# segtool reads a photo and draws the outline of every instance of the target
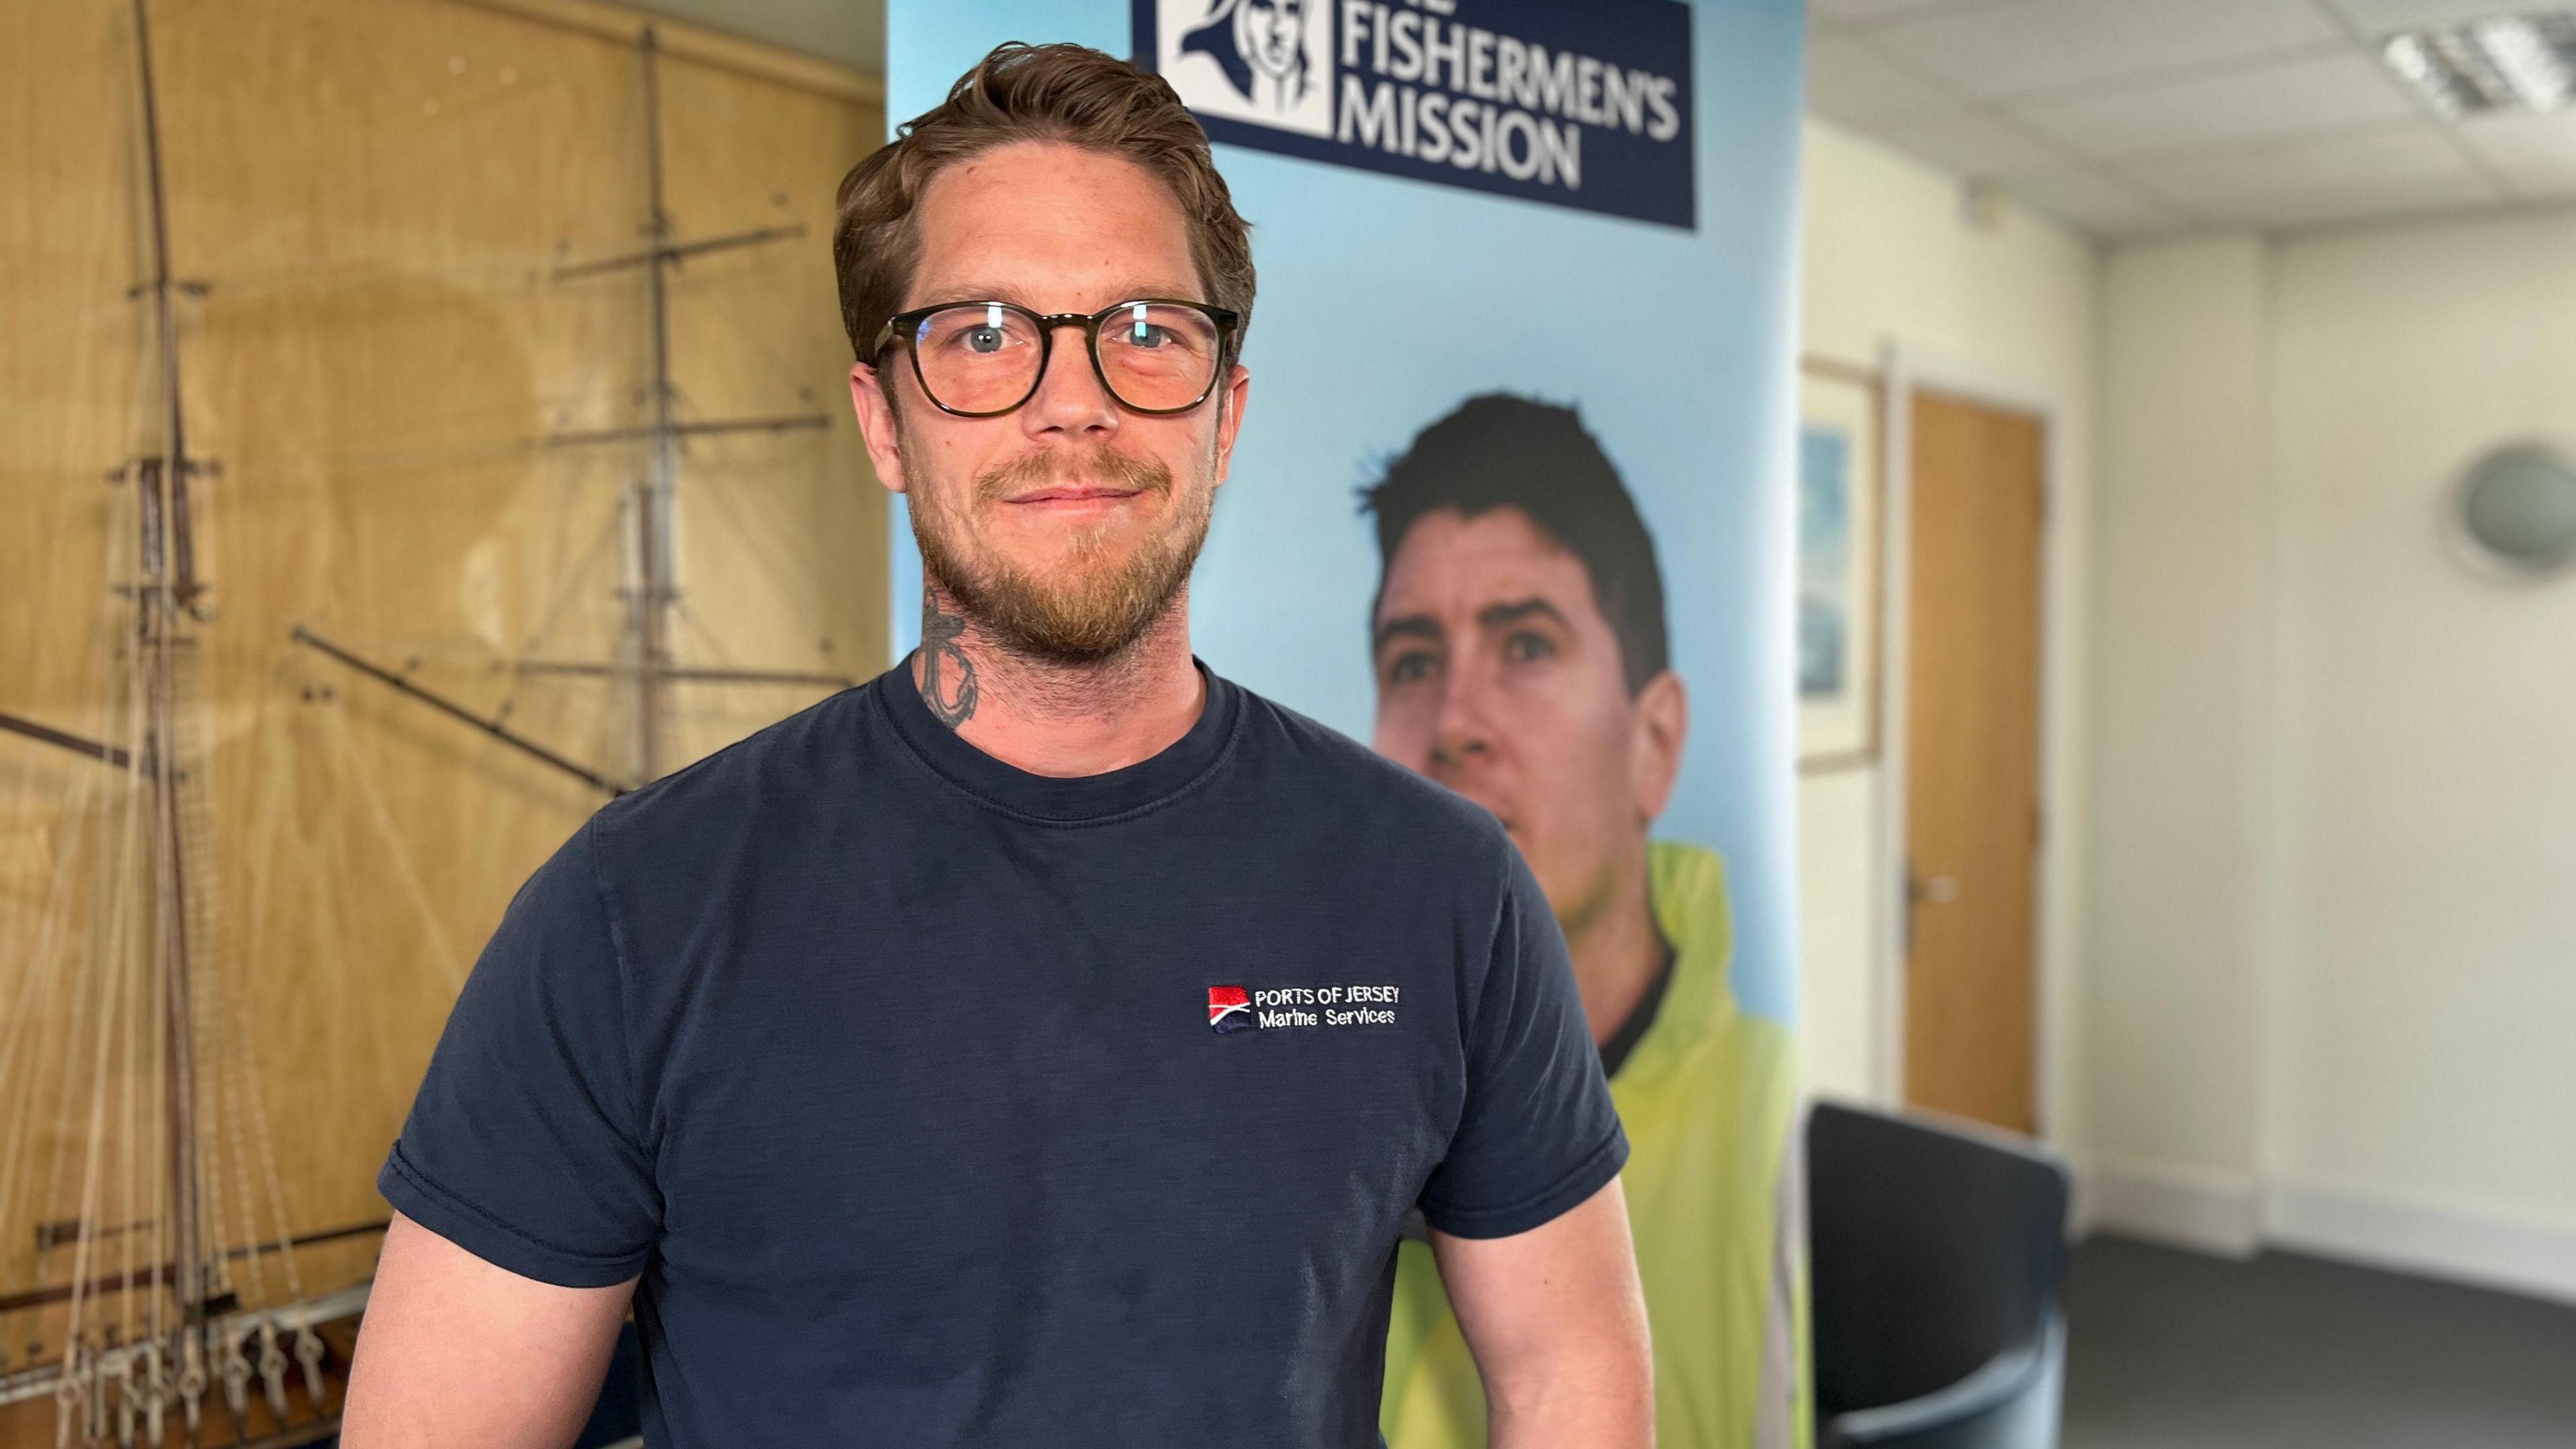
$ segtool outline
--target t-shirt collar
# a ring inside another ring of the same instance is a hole
[[[1231,745],[1240,713],[1239,690],[1192,657],[1207,691],[1200,716],[1181,738],[1145,761],[1089,777],[1053,777],[1026,772],[977,748],[932,716],[913,679],[910,653],[870,686],[886,719],[901,739],[934,772],[990,806],[1010,814],[1054,824],[1104,823],[1153,807],[1195,787],[1221,762]]]

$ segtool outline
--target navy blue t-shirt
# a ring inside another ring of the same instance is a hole
[[[1409,1207],[1454,1236],[1505,1236],[1544,1224],[1608,1183],[1627,1155],[1553,915],[1507,836],[1482,809],[1211,673],[1203,714],[1181,741],[1139,765],[1082,779],[1032,776],[985,754],[934,720],[906,664],[601,810],[520,892],[466,984],[378,1187],[407,1216],[505,1270],[560,1285],[638,1284],[647,1441],[660,1449],[779,1444],[1366,1448],[1374,1443],[1395,1249]]]

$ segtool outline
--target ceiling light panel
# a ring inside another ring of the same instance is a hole
[[[2398,33],[2384,41],[2381,54],[2389,69],[2448,115],[2475,115],[2499,111],[2551,112],[2576,102],[2576,9],[2492,16]]]

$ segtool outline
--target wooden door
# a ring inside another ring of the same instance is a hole
[[[1907,729],[1906,842],[1908,854],[1904,1072],[1906,1102],[2026,1133],[2034,1131],[2034,877],[2040,828],[2037,752],[2041,532],[2044,501],[2044,433],[2039,421],[1942,396],[1919,393],[1913,403]]]

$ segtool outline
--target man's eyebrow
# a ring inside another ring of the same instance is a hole
[[[1132,282],[1117,293],[1119,301],[1152,298],[1205,302],[1199,295],[1200,288],[1195,281],[1179,282],[1167,280],[1160,281]]]
[[[1028,307],[1043,314],[1047,310],[1031,300],[1029,294],[1016,285],[1004,283],[969,282],[939,287],[924,293],[917,307],[932,307],[991,301],[1000,301]],[[1134,283],[1117,290],[1117,301],[1148,298],[1191,300],[1197,290],[1196,284],[1174,284],[1167,281]]]
[[[1398,638],[1414,638],[1436,643],[1445,641],[1445,633],[1437,622],[1428,614],[1417,614],[1386,620],[1375,630],[1374,647],[1381,648]]]
[[[1528,618],[1544,617],[1564,626],[1571,627],[1562,612],[1551,601],[1535,597],[1518,601],[1492,604],[1480,609],[1476,616],[1479,626],[1488,630],[1501,628]]]
[[[1025,295],[1012,285],[970,282],[933,289],[924,293],[920,302],[912,309],[992,301],[1029,305]]]

